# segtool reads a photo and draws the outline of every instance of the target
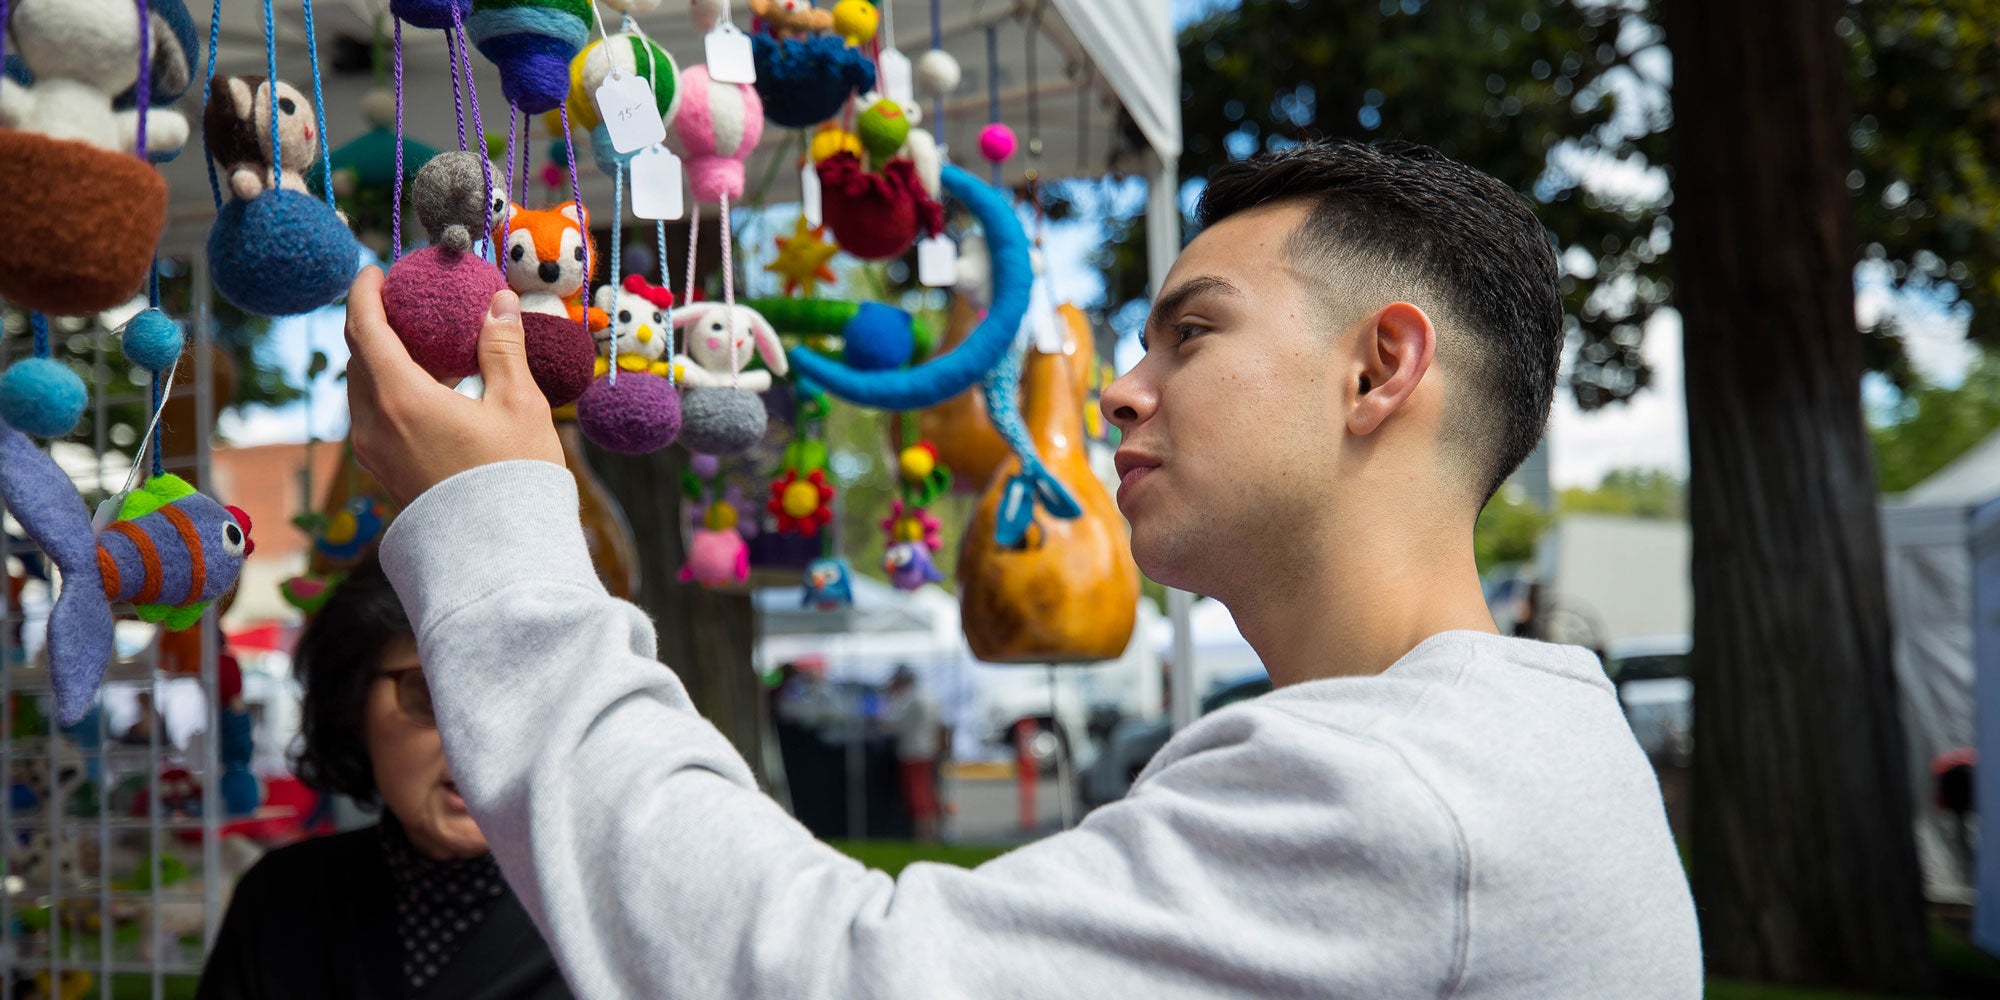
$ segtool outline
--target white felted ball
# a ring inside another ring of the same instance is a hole
[[[661,6],[662,0],[602,0],[606,5],[622,13],[628,13],[636,16],[650,13],[656,10]]]
[[[962,69],[957,60],[945,49],[931,49],[919,57],[915,66],[915,75],[918,83],[925,92],[933,96],[942,97],[954,92],[962,81]]]

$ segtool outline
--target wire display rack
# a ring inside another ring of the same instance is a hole
[[[0,505],[0,561],[22,586],[0,585],[0,770],[9,780],[0,804],[0,976],[9,997],[21,996],[27,983],[41,997],[161,997],[197,974],[221,920],[227,887],[222,854],[217,672],[221,638],[214,604],[200,622],[196,677],[207,709],[196,737],[177,743],[166,730],[162,691],[187,681],[166,671],[156,626],[120,618],[114,658],[96,708],[76,727],[57,727],[41,637],[59,581],[56,571]],[[48,444],[92,508],[123,485],[138,437],[114,426],[114,411],[151,407],[150,385],[117,364],[116,334],[95,320],[52,320],[66,343],[61,356],[84,375],[91,394],[84,427],[72,437]],[[197,254],[191,266],[193,316],[182,316],[189,342],[181,364],[195,376],[170,387],[171,398],[193,401],[195,447],[165,455],[165,469],[198,483],[211,483],[209,442],[214,428],[213,325],[204,260]],[[144,726],[143,740],[112,724],[113,709],[137,704]],[[0,367],[29,352],[13,321],[0,341]]]

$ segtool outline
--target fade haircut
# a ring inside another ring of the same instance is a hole
[[[1445,440],[1459,447],[1483,506],[1535,448],[1544,432],[1555,390],[1564,337],[1557,266],[1552,241],[1525,201],[1511,187],[1423,145],[1398,141],[1369,144],[1351,140],[1314,140],[1219,167],[1210,176],[1196,212],[1200,228],[1259,206],[1295,201],[1307,203],[1309,214],[1290,236],[1284,250],[1308,272],[1325,277],[1315,294],[1344,311],[1342,327],[1394,301],[1407,301],[1426,311],[1439,331],[1436,356],[1462,389],[1448,404]]]

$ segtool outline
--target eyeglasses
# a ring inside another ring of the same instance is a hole
[[[424,726],[435,726],[435,718],[431,696],[427,682],[420,667],[409,667],[381,673],[377,676],[393,681],[398,707],[407,719],[413,723]]]

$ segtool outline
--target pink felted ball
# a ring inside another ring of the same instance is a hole
[[[385,317],[404,343],[412,359],[433,376],[441,379],[460,378],[478,374],[477,342],[493,295],[506,287],[504,278],[491,263],[471,253],[454,253],[437,245],[416,251],[396,261],[383,281],[382,300]]]
[[[536,382],[552,407],[560,407],[576,400],[588,389],[594,375],[596,348],[594,340],[581,323],[567,318],[530,312],[523,315],[525,345],[529,366]]]
[[[679,434],[681,423],[680,394],[667,379],[649,373],[620,371],[615,383],[607,376],[597,377],[576,404],[577,421],[584,435],[593,443],[610,451],[631,455],[648,454],[670,445]]]
[[[1017,141],[1014,133],[1010,127],[1002,123],[993,123],[983,128],[978,137],[978,145],[981,155],[991,163],[1000,163],[1011,157],[1017,148]]]
[[[682,105],[671,126],[684,155],[690,193],[697,202],[716,203],[724,195],[740,200],[745,190],[745,163],[760,140],[764,125],[763,104],[754,86],[712,82],[704,66],[692,66],[682,74]]]

